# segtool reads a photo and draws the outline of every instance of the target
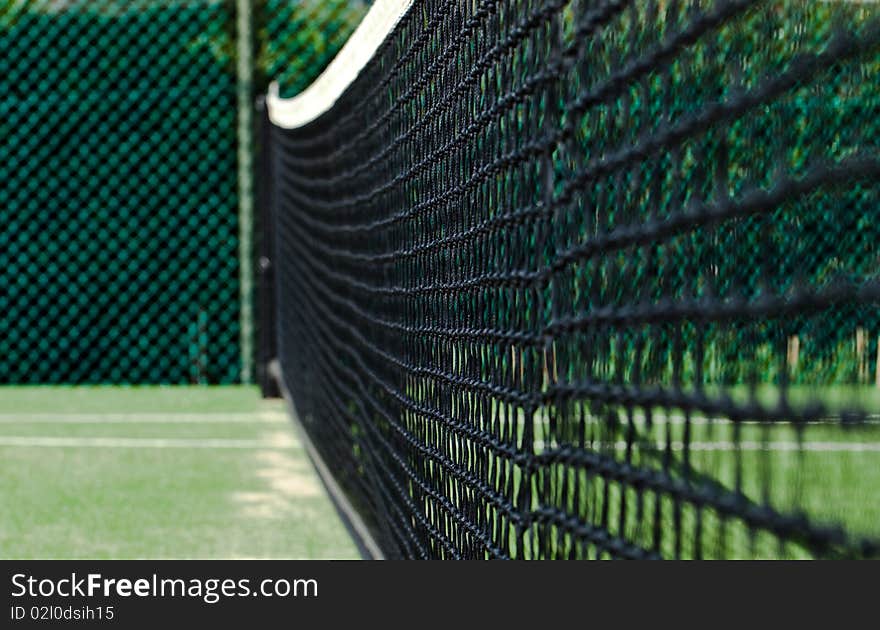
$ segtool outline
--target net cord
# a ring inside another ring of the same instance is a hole
[[[270,84],[267,99],[269,117],[273,124],[284,129],[292,129],[304,126],[329,110],[355,79],[412,4],[412,0],[376,0],[360,24],[334,59],[317,79],[297,96],[282,99],[277,81]]]

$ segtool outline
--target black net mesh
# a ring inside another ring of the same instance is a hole
[[[878,555],[878,386],[880,382],[878,250],[880,24],[876,5],[826,2],[493,0],[458,2],[418,0],[340,101],[328,113],[299,130],[272,129],[271,180],[277,234],[280,352],[285,381],[309,433],[390,556],[447,558],[858,557]]]

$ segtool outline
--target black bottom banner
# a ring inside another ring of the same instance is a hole
[[[594,621],[603,618],[634,620],[682,619],[707,609],[706,621],[733,616],[750,617],[766,607],[784,605],[788,619],[796,612],[808,613],[815,621],[836,593],[844,593],[850,601],[870,602],[877,575],[877,563],[650,563],[328,562],[294,561],[2,561],[5,607],[0,615],[0,628],[65,625],[119,628],[218,624],[222,627],[295,627],[301,624],[353,623],[360,625],[399,623],[416,626],[432,621],[460,624],[484,615],[494,625],[549,625],[571,620]]]

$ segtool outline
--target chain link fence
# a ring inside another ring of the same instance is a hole
[[[242,356],[242,302],[250,298],[241,288],[240,200],[238,175],[240,134],[237,126],[239,89],[262,90],[269,79],[278,78],[289,95],[307,85],[336,53],[367,7],[361,2],[256,0],[251,5],[256,65],[252,84],[244,85],[235,65],[240,33],[235,0],[0,0],[0,383],[239,383],[251,358]]]

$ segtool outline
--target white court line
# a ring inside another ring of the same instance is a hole
[[[0,436],[0,446],[49,447],[145,448],[245,449],[282,449],[294,446],[295,442],[292,437],[274,441],[231,439],[201,439],[129,438],[107,437],[46,437],[24,436]],[[773,451],[794,452],[801,450],[815,452],[880,452],[880,442],[805,442],[801,444],[794,442],[774,442],[744,441],[739,443],[739,451]],[[737,449],[737,444],[729,441],[717,442],[692,442],[689,448],[693,451],[733,451]],[[684,451],[684,443],[675,441],[671,443],[672,451]],[[626,450],[626,442],[620,441],[614,443],[615,450]],[[545,449],[545,442],[535,441],[535,448],[541,450]],[[657,442],[656,449],[665,449],[665,443]],[[593,448],[607,447],[607,445],[598,445]]]
[[[734,451],[738,449],[742,451],[760,451],[797,452],[801,450],[812,452],[880,452],[880,442],[835,442],[831,441],[819,442],[773,441],[764,443],[759,441],[741,441],[738,446],[735,442],[729,441],[707,442],[690,442],[689,447],[691,451]],[[541,440],[535,440],[535,448],[539,450],[555,448]],[[677,451],[684,451],[684,443],[680,441],[672,441],[670,450]],[[628,447],[626,441],[618,441],[613,444],[615,450],[624,450]],[[667,447],[664,442],[657,442],[654,446],[659,450],[663,450]],[[611,444],[598,444],[592,447],[598,449],[606,448]],[[642,447],[636,443],[634,446],[638,449]]]
[[[728,418],[720,417],[690,416],[691,425],[729,425],[738,424]],[[674,425],[683,425],[686,421],[686,416],[657,413],[652,416],[652,424],[657,425],[669,424]],[[758,425],[758,426],[785,427],[797,424],[793,421],[773,421],[745,420],[738,423],[743,426]],[[606,424],[607,420],[599,416],[591,415],[582,419],[575,416],[569,416],[568,422],[574,424],[581,422],[590,425],[597,425]],[[842,422],[839,418],[831,418],[810,421],[802,423],[807,426],[827,425],[840,426]],[[875,425],[880,424],[880,414],[867,414],[861,422],[854,424],[856,428],[863,425]],[[636,414],[633,419],[636,425],[646,425],[646,416]],[[618,416],[619,424],[627,424],[629,420],[625,412],[621,412]],[[542,422],[549,422],[549,415],[539,415],[536,419]],[[520,417],[518,421],[521,425],[525,420]]]
[[[200,449],[283,449],[295,446],[293,438],[265,440],[227,439],[180,439],[146,438],[88,437],[45,437],[23,436],[0,436],[0,446],[41,447],[130,448],[144,448],[167,449],[175,448]]]
[[[796,452],[801,450],[813,452],[880,452],[880,442],[805,442],[801,444],[794,441],[775,441],[764,443],[757,441],[744,441],[739,443],[739,449],[747,451],[783,451]],[[737,449],[737,444],[733,442],[694,442],[690,444],[690,450],[717,451],[732,451]],[[672,450],[684,450],[684,445],[680,442],[672,442]]]
[[[118,424],[122,423],[141,424],[237,424],[282,424],[288,421],[284,412],[270,413],[234,414],[224,413],[162,413],[158,412],[136,413],[35,413],[28,413],[0,413],[0,424],[29,424],[33,423],[62,424]]]
[[[690,421],[692,425],[732,425],[736,423],[728,418],[718,417],[691,416]],[[656,414],[652,416],[652,424],[671,424],[676,425],[685,423],[686,419],[685,415],[670,415]],[[755,420],[739,421],[740,425],[782,426],[798,424],[793,421],[775,421],[767,422]],[[808,426],[823,425],[841,425],[841,419],[831,417],[802,423]],[[873,414],[868,414],[859,424],[880,424],[880,416]],[[640,416],[636,415],[633,420],[637,423],[646,424],[646,419],[644,415]],[[602,418],[595,418],[587,419],[587,423],[603,423]],[[624,423],[628,422],[627,414],[621,413],[619,422]]]

